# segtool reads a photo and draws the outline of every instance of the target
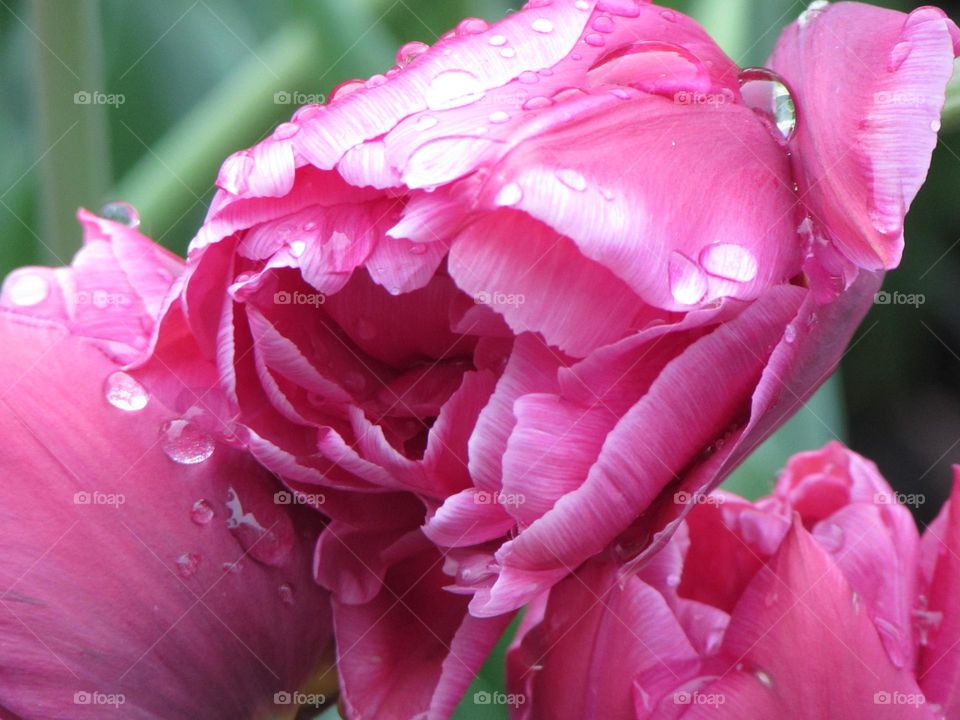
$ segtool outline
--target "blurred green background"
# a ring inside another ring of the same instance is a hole
[[[73,216],[78,205],[96,209],[111,200],[128,200],[141,211],[143,231],[181,254],[202,220],[220,163],[231,151],[254,144],[302,103],[326,94],[341,81],[376,73],[392,65],[396,48],[411,39],[430,43],[467,15],[496,20],[517,4],[508,0],[107,0],[0,0],[0,278],[18,265],[66,263],[81,241]],[[925,295],[923,306],[876,305],[844,359],[841,374],[789,426],[757,453],[730,483],[750,495],[763,492],[788,454],[839,438],[877,461],[887,478],[902,492],[926,494],[927,502],[915,509],[921,522],[931,519],[948,491],[951,463],[960,462],[960,309],[953,295],[960,272],[960,125],[945,126],[930,178],[907,222],[907,250],[902,267],[887,278],[886,289]],[[806,3],[783,0],[681,0],[661,3],[698,17],[740,65],[762,65],[781,29],[804,9]],[[504,708],[476,706],[467,698],[461,718],[505,717]],[[906,11],[924,4],[903,1],[876,3]],[[495,662],[483,683],[499,686]],[[957,3],[941,4],[956,20],[960,15]]]

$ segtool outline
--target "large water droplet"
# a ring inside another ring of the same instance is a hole
[[[448,70],[436,75],[426,93],[427,106],[433,110],[442,110],[460,107],[473,103],[482,98],[485,93],[483,86],[478,78],[470,72],[463,70]]]
[[[681,253],[675,251],[671,253],[668,268],[670,290],[675,300],[682,305],[694,305],[700,302],[706,294],[708,286],[707,277],[699,265]]]
[[[290,528],[278,519],[268,527],[264,527],[251,512],[244,512],[240,499],[235,490],[230,487],[225,504],[230,513],[226,525],[246,552],[257,561],[273,567],[283,565],[288,559],[293,549],[293,539],[290,533],[284,531]]]
[[[211,504],[206,499],[199,499],[192,506],[190,514],[191,520],[196,524],[202,526],[208,525],[214,517],[214,510]]]
[[[516,50],[509,47],[505,47],[500,50],[500,55],[505,58],[509,59],[516,56]]]
[[[405,43],[398,51],[396,57],[397,64],[403,68],[425,53],[429,51],[430,47],[424,43],[416,41]]]
[[[140,217],[138,211],[129,203],[121,201],[109,203],[103,206],[99,215],[105,219],[110,220],[134,229],[139,227],[140,223]]]
[[[523,197],[523,192],[521,186],[516,183],[508,183],[501,188],[496,197],[494,203],[498,206],[510,207],[515,205],[521,201]]]
[[[6,292],[9,300],[15,305],[22,307],[34,306],[46,300],[50,292],[50,287],[47,279],[37,273],[23,272],[18,274],[7,283]]]
[[[593,47],[601,47],[605,45],[605,40],[603,35],[596,33],[590,33],[585,36],[584,41],[587,44]]]
[[[353,93],[361,90],[366,87],[366,81],[358,79],[352,79],[341,83],[334,88],[330,94],[330,98],[331,102],[341,100]]]
[[[142,410],[148,404],[149,396],[145,389],[136,379],[121,371],[116,371],[106,378],[104,385],[105,398],[110,405],[124,411],[131,412]]]
[[[828,0],[814,0],[798,18],[797,22],[801,28],[805,27],[821,13],[829,4]]]
[[[537,110],[546,108],[551,106],[555,103],[552,99],[544,96],[534,96],[523,103],[522,108],[524,110]]]
[[[484,20],[480,18],[467,18],[460,22],[455,30],[458,35],[476,35],[484,32],[489,28],[489,24]]]
[[[492,46],[497,47],[501,47],[507,43],[507,38],[501,34],[497,34],[489,37],[488,43]]]
[[[598,32],[607,34],[613,32],[615,28],[613,20],[609,16],[603,15],[595,17],[591,24],[591,27]]]
[[[773,686],[773,680],[769,674],[761,670],[755,670],[754,675],[759,682],[765,687],[770,688]]]
[[[501,124],[505,123],[510,120],[510,115],[504,111],[495,111],[489,115],[489,121],[494,124]]]
[[[214,452],[215,444],[211,437],[189,420],[181,418],[166,422],[161,428],[161,445],[165,454],[173,461],[182,464],[198,464],[208,459]]]
[[[177,572],[183,579],[188,579],[194,576],[197,572],[202,559],[200,555],[193,553],[184,553],[176,559]]]
[[[539,33],[547,34],[552,32],[554,28],[553,24],[548,18],[539,18],[534,20],[531,26],[533,30]]]
[[[786,141],[791,139],[795,131],[797,123],[797,114],[793,97],[785,82],[774,72],[765,68],[746,68],[740,74],[739,79],[741,94],[745,105],[751,109],[770,124],[773,131]]]
[[[579,10],[584,11],[588,11],[590,8],[590,4],[585,0],[576,0],[575,7]]]
[[[736,244],[720,243],[715,243],[702,248],[699,259],[701,264],[706,271],[713,276],[738,282],[750,282],[756,277],[758,269],[756,257],[749,250]]]

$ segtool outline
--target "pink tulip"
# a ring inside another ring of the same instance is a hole
[[[956,670],[960,654],[960,626],[955,622],[960,520],[949,506],[924,536],[922,553],[910,514],[870,462],[834,443],[822,450],[793,457],[772,496],[752,504],[724,492],[708,496],[689,514],[660,554],[638,573],[626,573],[603,557],[588,563],[534,604],[508,657],[509,684],[517,718],[590,717],[642,719],[683,718],[951,718],[960,704]],[[956,469],[955,494],[960,493],[960,468]]]
[[[888,269],[899,261],[904,215],[924,178],[960,34],[940,10],[925,8],[908,15],[847,2],[810,10],[784,34],[768,70],[740,71],[691,18],[636,0],[533,2],[494,26],[468,19],[431,48],[406,45],[387,74],[342,84],[328,106],[306,106],[263,142],[226,160],[206,223],[194,240],[179,297],[167,308],[150,358],[137,377],[175,406],[184,384],[211,392],[210,427],[222,429],[295,490],[326,493],[323,511],[334,520],[318,550],[318,575],[340,602],[359,609],[390,588],[391,566],[414,561],[418,527],[444,550],[453,588],[468,595],[474,617],[499,616],[520,607],[595,555],[611,548],[619,562],[641,562],[664,543],[690,506],[672,501],[677,490],[694,500],[713,487],[808,397],[832,370]],[[438,637],[473,638],[469,671],[490,646],[499,622],[473,633],[468,620]],[[362,561],[350,589],[321,559],[341,545]],[[206,368],[179,363],[182,355],[206,357]],[[352,671],[340,663],[348,697]]]
[[[52,270],[25,268],[8,277],[0,297],[0,438],[4,489],[0,510],[0,717],[33,720],[60,718],[293,718],[298,703],[320,700],[305,694],[312,675],[328,672],[332,649],[329,594],[312,582],[312,546],[323,520],[311,510],[277,503],[274,494],[282,488],[245,453],[221,444],[147,391],[111,359],[134,357],[145,348],[162,299],[183,265],[133,229],[81,212],[87,242],[71,267]]]

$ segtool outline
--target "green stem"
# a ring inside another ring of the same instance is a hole
[[[316,33],[306,24],[297,22],[280,29],[204,99],[159,142],[150,147],[144,146],[144,155],[113,192],[113,198],[132,203],[139,211],[147,231],[162,238],[191,208],[206,200],[222,160],[236,150],[257,142],[270,125],[291,114],[295,107],[275,101],[275,94],[299,92],[309,85],[319,68]]]
[[[109,90],[103,86],[103,64],[99,20],[99,7],[95,0],[34,0],[29,25],[33,38],[33,73],[41,157],[39,168],[41,179],[40,212],[41,221],[40,242],[45,248],[46,260],[61,264],[69,259],[80,243],[80,235],[74,213],[81,206],[96,206],[102,201],[110,180],[110,164],[107,113],[115,105],[108,104]]]

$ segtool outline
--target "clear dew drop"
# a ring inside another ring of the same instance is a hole
[[[561,169],[556,172],[557,177],[560,182],[567,187],[577,192],[582,192],[586,190],[587,186],[587,182],[584,176],[578,171],[571,169]]]
[[[365,83],[365,88],[375,88],[385,84],[388,82],[388,78],[382,74],[376,74],[367,79]]]
[[[751,251],[739,245],[724,243],[715,243],[705,247],[701,252],[699,259],[702,266],[707,273],[717,277],[742,283],[752,281],[756,277],[758,270],[757,260]]]
[[[255,560],[268,566],[277,567],[287,563],[293,548],[293,538],[281,533],[276,529],[282,525],[279,521],[266,528],[261,524],[252,512],[245,512],[237,492],[230,487],[225,504],[230,514],[226,522],[227,527],[247,554]]]
[[[523,197],[523,191],[519,184],[515,183],[508,183],[501,188],[494,201],[496,206],[510,207],[515,205],[521,201]]]
[[[529,71],[524,71],[519,75],[517,79],[520,83],[525,84],[535,84],[539,82],[539,76],[535,72],[527,70]]]
[[[794,343],[797,337],[797,330],[795,326],[791,323],[786,326],[784,333],[784,339],[787,344],[791,344]]]
[[[428,89],[426,95],[427,106],[432,110],[445,110],[465,106],[477,101],[485,95],[485,91],[479,79],[471,73],[465,70],[446,70],[435,76]]]
[[[116,222],[130,228],[138,228],[140,224],[140,217],[138,211],[129,203],[121,201],[107,203],[101,208],[100,215],[102,218]]]
[[[934,133],[938,133],[941,129],[942,125],[940,118],[935,118],[937,119],[932,120],[930,126],[931,129]]]
[[[773,688],[773,680],[769,674],[761,670],[754,671],[754,675],[760,684],[767,688]]]
[[[596,33],[590,33],[585,36],[584,41],[587,44],[593,47],[600,47],[604,46],[606,42],[602,34]]]
[[[538,18],[531,23],[531,28],[538,33],[547,34],[553,32],[554,27],[552,22],[546,18]]]
[[[192,521],[199,526],[206,526],[211,522],[214,516],[214,511],[210,502],[205,499],[198,499],[191,508],[190,515]]]
[[[365,80],[356,79],[352,79],[339,84],[331,91],[330,96],[331,103],[342,99],[357,91],[364,89],[366,86]]]
[[[494,124],[502,124],[508,122],[510,118],[510,116],[507,112],[503,111],[496,111],[491,113],[489,117],[489,121]]]
[[[294,591],[291,585],[286,583],[279,586],[278,591],[278,596],[281,602],[286,605],[294,605]]]
[[[398,51],[396,57],[397,66],[405,67],[422,55],[429,51],[430,47],[424,43],[416,41],[405,43]]]
[[[306,243],[303,239],[299,239],[289,243],[289,252],[293,257],[298,258],[302,256],[306,249]]]
[[[614,32],[614,22],[609,16],[603,15],[599,15],[591,22],[591,27],[598,32],[607,34]]]
[[[677,15],[674,11],[670,10],[663,10],[659,13],[661,17],[668,22],[674,23],[677,22]]]
[[[423,132],[435,127],[439,121],[436,117],[428,115],[423,115],[418,120],[416,124],[416,130]]]
[[[829,4],[829,0],[814,0],[798,18],[797,22],[801,28],[805,27],[821,13]]]
[[[202,559],[200,555],[193,553],[185,553],[176,558],[177,573],[184,579],[188,579],[194,576],[197,572]]]
[[[509,59],[516,56],[516,52],[513,48],[505,47],[500,50],[500,55],[505,58]]]
[[[274,139],[281,140],[286,140],[292,138],[298,133],[300,129],[298,125],[290,122],[284,122],[277,126],[274,131],[273,134]]]
[[[456,34],[462,36],[479,34],[484,32],[489,28],[489,24],[484,20],[480,18],[467,18],[459,23],[456,29]]]
[[[505,36],[498,34],[489,37],[488,43],[492,46],[497,47],[501,47],[507,43],[507,39]]]
[[[551,106],[555,103],[552,99],[545,96],[534,96],[523,103],[522,108],[524,110],[534,110],[543,109]]]
[[[584,11],[588,11],[590,8],[590,4],[584,0],[576,0],[575,7],[579,10]]]
[[[161,428],[161,446],[165,454],[176,463],[189,465],[202,463],[213,454],[215,446],[211,437],[205,432],[188,420],[182,418],[168,421]]]
[[[767,68],[747,68],[740,73],[739,80],[741,93],[745,105],[767,121],[783,141],[790,141],[796,129],[797,121],[796,106],[791,92],[780,76]]]
[[[105,398],[111,406],[127,412],[133,412],[141,410],[148,404],[149,396],[142,384],[128,374],[117,370],[106,378],[104,385]]]
[[[46,300],[50,292],[50,286],[45,277],[35,273],[20,273],[7,283],[6,293],[9,300],[15,305],[22,307],[34,306]]]
[[[707,277],[699,265],[681,253],[675,251],[671,253],[668,268],[670,289],[675,301],[682,305],[694,305],[700,302],[706,294],[708,286]]]
[[[681,581],[681,576],[677,574],[669,574],[665,579],[666,585],[671,588],[676,588],[680,585]]]

